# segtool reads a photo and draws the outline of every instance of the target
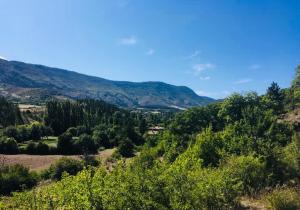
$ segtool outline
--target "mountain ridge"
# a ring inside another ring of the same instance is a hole
[[[203,105],[213,102],[214,99],[203,96],[199,96],[191,89],[185,86],[177,86],[158,81],[137,82],[121,81],[115,81],[106,79],[99,77],[86,75],[73,71],[37,64],[31,64],[18,61],[9,61],[0,59],[0,94],[19,101],[44,100],[53,97],[58,97],[75,99],[82,98],[88,98],[101,99],[110,103],[124,107],[146,107],[150,106],[165,107],[180,107],[185,108]]]

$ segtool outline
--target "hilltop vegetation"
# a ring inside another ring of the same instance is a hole
[[[149,136],[144,135],[144,140],[139,155],[128,161],[120,157],[119,162],[109,171],[104,165],[96,166],[87,166],[75,176],[65,174],[60,181],[25,192],[14,193],[12,197],[2,204],[7,208],[52,209],[235,209],[242,208],[240,201],[242,196],[253,197],[263,194],[262,199],[266,207],[273,209],[300,209],[299,179],[300,175],[300,137],[298,124],[290,124],[285,121],[285,114],[296,108],[300,105],[300,77],[300,68],[297,68],[297,75],[290,88],[282,89],[275,83],[271,84],[265,95],[260,96],[253,92],[244,95],[233,94],[221,102],[201,107],[196,107],[179,113],[169,122],[166,130],[162,134]],[[120,139],[131,139],[128,134]],[[96,120],[95,125],[100,122]],[[131,148],[127,146],[122,148]]]

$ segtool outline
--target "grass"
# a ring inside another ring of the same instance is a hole
[[[56,147],[57,145],[58,139],[59,138],[54,136],[50,136],[46,138],[43,138],[41,142],[45,143],[46,144],[50,147]]]
[[[268,207],[268,209],[279,210],[300,210],[300,190],[297,188],[277,188],[270,193],[266,195],[263,199],[266,203]]]
[[[45,137],[43,138],[39,141],[35,141],[31,140],[19,143],[18,142],[18,147],[21,149],[25,149],[28,144],[32,142],[36,143],[41,142],[46,144],[50,147],[57,147],[58,137],[52,136],[48,136],[50,137]]]

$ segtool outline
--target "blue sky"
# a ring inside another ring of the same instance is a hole
[[[222,98],[233,92],[257,91],[262,94],[272,81],[277,81],[281,87],[288,87],[293,76],[295,67],[300,63],[300,0],[294,0],[42,0],[0,0],[1,11],[0,16],[1,23],[0,38],[0,56],[10,60],[16,60],[53,66],[114,80],[141,81],[161,81],[177,85],[184,85],[189,87],[199,94],[217,98]]]

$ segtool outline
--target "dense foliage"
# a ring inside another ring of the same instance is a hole
[[[0,166],[0,195],[9,195],[11,192],[19,190],[24,190],[24,189],[33,187],[37,183],[37,179],[35,175],[36,174],[31,173],[28,169],[20,165],[15,165],[11,166]]]
[[[22,123],[22,121],[23,121],[19,110],[17,106],[11,102],[7,101],[4,97],[0,96],[0,126],[6,127],[6,126],[18,124]]]

